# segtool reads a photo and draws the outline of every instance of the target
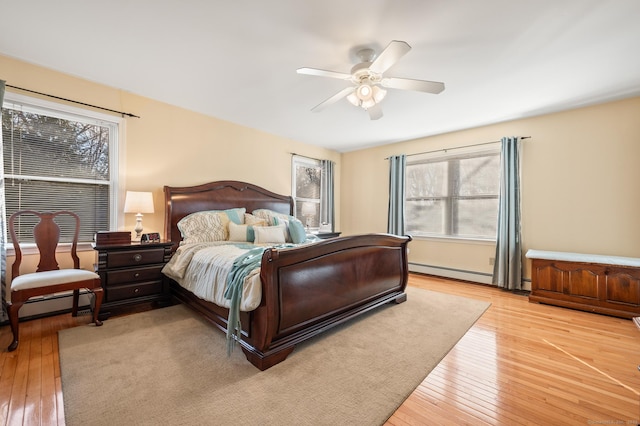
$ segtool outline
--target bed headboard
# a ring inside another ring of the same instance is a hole
[[[268,209],[286,214],[293,214],[293,200],[291,196],[280,195],[253,184],[237,181],[218,181],[189,187],[176,187],[164,186],[165,204],[165,238],[174,242],[174,250],[181,239],[181,234],[177,227],[178,221],[189,214],[199,211],[210,210],[221,210],[239,207],[245,207],[248,213],[260,208]]]

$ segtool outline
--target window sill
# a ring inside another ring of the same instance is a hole
[[[35,255],[40,254],[34,242],[30,244],[25,244],[21,245],[21,250],[23,255]],[[79,242],[77,246],[77,252],[82,252],[94,250],[91,242]],[[71,247],[71,243],[60,243],[56,251],[59,252],[70,252]],[[7,256],[15,256],[15,251],[12,245],[8,245],[6,251]]]
[[[493,239],[472,238],[464,237],[440,236],[418,235],[411,235],[413,240],[421,240],[438,242],[442,242],[462,244],[469,244],[488,245],[495,246],[497,240]]]

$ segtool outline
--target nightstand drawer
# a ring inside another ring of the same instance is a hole
[[[152,282],[147,282],[135,284],[111,287],[106,288],[106,292],[107,300],[112,301],[128,299],[152,295],[160,294],[163,289],[162,281],[154,281]]]
[[[128,283],[147,281],[161,280],[162,276],[161,271],[163,267],[161,264],[157,266],[145,267],[116,270],[106,272],[106,286],[110,286]]]
[[[164,248],[156,248],[152,249],[108,252],[106,262],[107,268],[114,268],[128,266],[126,267],[133,266],[158,263],[164,263],[165,252]]]

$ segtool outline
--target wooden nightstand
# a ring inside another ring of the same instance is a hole
[[[146,243],[134,242],[120,244],[94,245],[94,249],[98,252],[98,261],[96,267],[96,271],[100,276],[104,294],[100,315],[100,319],[105,319],[123,309],[142,303],[168,304],[170,299],[169,284],[160,271],[171,258],[171,242],[162,241]]]

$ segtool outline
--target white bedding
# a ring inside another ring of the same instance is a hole
[[[225,298],[226,281],[235,259],[256,246],[246,243],[233,243],[225,241],[201,243],[187,244],[179,246],[171,259],[162,270],[163,273],[200,298],[209,301],[226,308],[230,307],[230,300]],[[248,312],[257,308],[261,300],[261,284],[259,272],[259,268],[254,268],[244,280],[242,297],[240,303],[240,310]]]

